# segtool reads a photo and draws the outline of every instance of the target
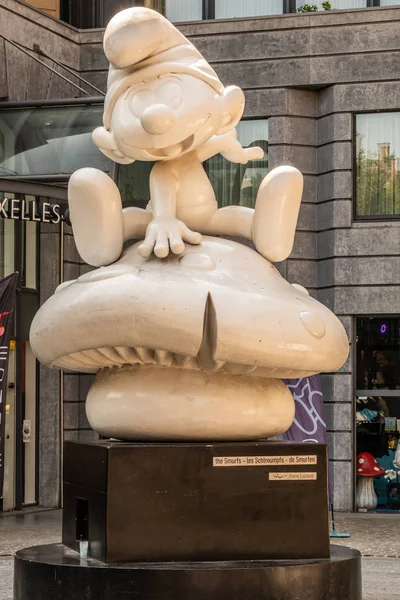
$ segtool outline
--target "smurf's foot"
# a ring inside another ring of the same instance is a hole
[[[85,262],[96,267],[105,266],[116,261],[121,254],[124,240],[124,228],[122,206],[119,190],[113,180],[107,175],[101,171],[93,168],[84,168],[77,171],[71,176],[68,187],[68,197],[71,222],[75,241],[79,254]]]
[[[252,238],[258,252],[267,259],[273,262],[278,262],[286,259],[292,251],[303,188],[303,176],[296,168],[288,166],[282,166],[272,170],[263,180],[258,191],[254,215],[252,223]]]

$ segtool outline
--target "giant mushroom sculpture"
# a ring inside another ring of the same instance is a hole
[[[345,362],[348,352],[348,341],[341,323],[330,310],[308,295],[305,288],[287,283],[271,263],[243,244],[206,236],[200,246],[187,246],[182,256],[170,255],[167,259],[143,258],[138,254],[138,244],[129,247],[114,265],[99,268],[72,281],[63,283],[35,316],[31,330],[31,344],[39,360],[49,366],[97,374],[86,403],[87,416],[92,427],[102,435],[125,440],[248,440],[268,437],[286,431],[294,419],[294,404],[291,394],[280,378],[295,378],[338,369]]]

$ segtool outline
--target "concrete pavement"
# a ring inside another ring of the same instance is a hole
[[[363,600],[400,600],[400,514],[338,514],[335,518],[337,531],[351,533],[350,539],[334,539],[335,543],[359,549],[363,556]],[[21,548],[33,545],[59,542],[61,534],[61,510],[0,514],[0,600],[12,600],[12,589],[13,553]]]

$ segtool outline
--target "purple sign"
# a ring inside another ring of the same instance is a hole
[[[285,379],[283,380],[290,390],[295,401],[295,418],[293,423],[287,432],[283,435],[284,439],[295,442],[302,442],[327,443],[326,430],[326,423],[324,417],[324,408],[321,382],[319,374],[313,376],[297,379]]]
[[[299,379],[284,379],[283,381],[291,391],[295,402],[295,418],[293,424],[283,435],[283,439],[294,442],[315,443],[327,444],[326,425],[324,414],[324,407],[321,380],[319,374]],[[330,462],[328,468],[329,473],[328,482],[330,504],[333,500],[333,481]]]

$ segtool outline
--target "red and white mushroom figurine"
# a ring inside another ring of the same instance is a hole
[[[358,479],[356,499],[356,503],[358,510],[364,511],[373,510],[378,506],[378,499],[374,489],[373,478],[383,475],[386,471],[380,467],[374,457],[369,453],[364,452],[359,454],[356,459],[356,465]]]

